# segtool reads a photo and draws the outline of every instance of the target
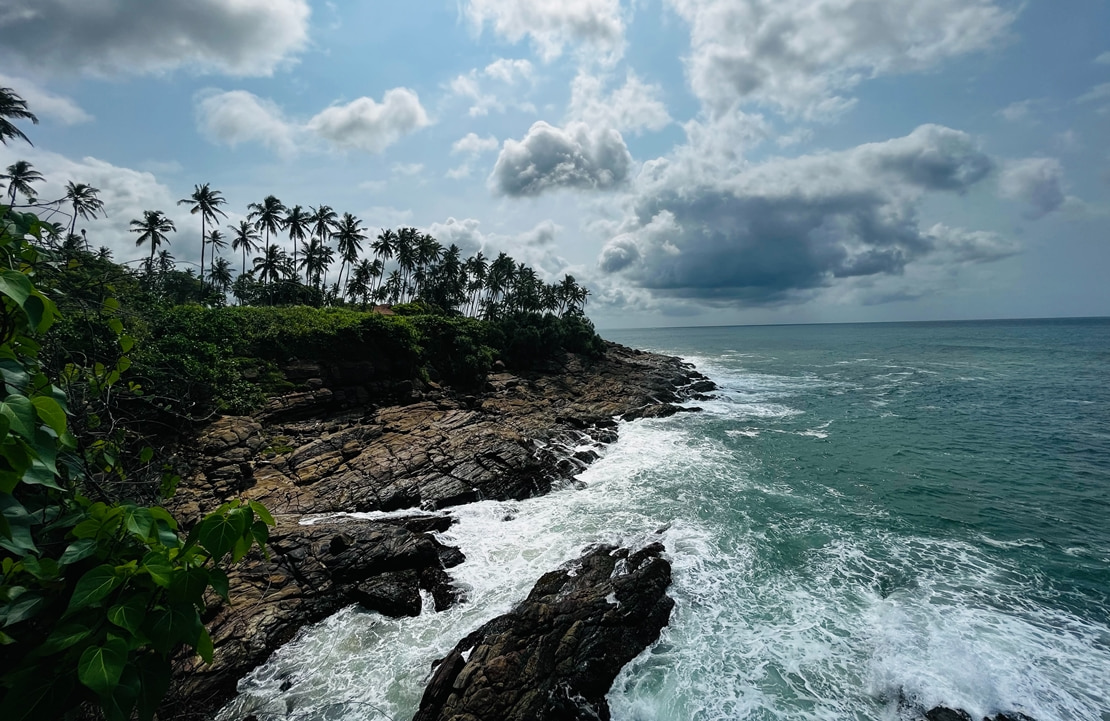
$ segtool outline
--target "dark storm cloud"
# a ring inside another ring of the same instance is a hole
[[[601,251],[598,264],[605,273],[619,273],[638,286],[663,296],[688,298],[713,303],[771,304],[797,299],[845,278],[901,275],[908,264],[937,252],[943,244],[952,263],[972,262],[979,246],[987,254],[998,252],[994,239],[947,229],[943,235],[920,227],[916,208],[923,193],[933,191],[963,192],[987,176],[993,164],[964,133],[937,126],[923,126],[907,136],[842,152],[773,160],[728,177],[710,176],[683,164],[656,163],[639,186],[632,217]]]

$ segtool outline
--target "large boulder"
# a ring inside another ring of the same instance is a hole
[[[437,665],[413,721],[535,721],[608,720],[610,716],[605,697],[621,668],[656,640],[669,618],[674,601],[665,594],[671,579],[670,563],[662,558],[663,546],[657,543],[637,551],[609,546],[595,547],[569,566],[542,576],[529,595],[514,611],[496,618],[465,638]]]

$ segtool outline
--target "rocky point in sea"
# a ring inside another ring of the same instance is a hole
[[[661,556],[664,546],[657,542],[639,550],[598,545],[573,562],[540,578],[526,599],[508,613],[491,620],[459,642],[446,657],[438,661],[413,721],[476,721],[483,718],[504,721],[606,721],[611,717],[605,697],[621,668],[657,639],[675,603],[666,593],[671,580],[671,565]]]
[[[231,497],[262,501],[277,518],[267,557],[253,552],[230,573],[231,603],[212,597],[206,618],[215,649],[212,665],[184,655],[175,664],[175,678],[160,714],[168,718],[208,718],[233,696],[238,680],[308,624],[317,622],[353,603],[394,617],[420,613],[420,590],[430,591],[437,612],[460,600],[449,570],[465,560],[461,552],[437,541],[434,534],[453,523],[441,510],[482,499],[520,499],[543,494],[565,483],[599,455],[592,449],[616,440],[619,421],[695,410],[676,404],[715,390],[711,381],[678,358],[646,353],[610,343],[601,359],[568,354],[543,369],[511,372],[496,367],[481,392],[464,395],[436,384],[409,380],[384,389],[370,370],[357,364],[294,362],[282,370],[296,390],[276,398],[256,415],[219,418],[191,441],[193,472],[185,477],[172,504],[177,517],[195,520]],[[628,615],[625,631],[634,642],[618,644],[586,666],[588,676],[553,676],[604,719],[604,695],[619,668],[655,638],[669,615],[671,599],[659,595],[671,576],[669,566],[653,547],[640,551],[608,549],[584,556],[584,569],[616,564],[639,569],[614,589],[617,605],[583,592],[571,595],[583,604],[577,612],[561,605],[559,614],[599,620],[575,627],[570,638],[588,655],[597,638],[611,638],[624,609],[649,608],[638,631]],[[644,601],[635,600],[622,583],[650,577]],[[529,600],[562,583],[559,573],[542,578]],[[343,515],[378,511],[395,513],[371,520]]]

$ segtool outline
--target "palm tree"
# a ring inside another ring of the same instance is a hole
[[[226,217],[226,214],[218,207],[226,203],[221,193],[210,188],[209,183],[201,185],[195,185],[193,193],[187,198],[182,199],[177,202],[178,205],[191,204],[190,213],[195,215],[199,213],[202,221],[201,246],[200,279],[203,283],[205,262],[206,222],[210,220],[216,223],[217,215]]]
[[[260,203],[251,203],[248,207],[249,211],[248,220],[253,221],[257,230],[265,230],[265,255],[269,256],[270,238],[271,234],[276,234],[281,228],[286,209],[280,200],[273,195],[269,195]]]
[[[208,243],[212,250],[210,264],[210,268],[214,267],[217,256],[217,252],[227,248],[228,244],[222,232],[218,228],[214,228],[209,232],[208,239]]]
[[[6,145],[9,138],[19,138],[33,145],[27,136],[6,118],[28,119],[34,124],[38,123],[37,117],[27,109],[26,101],[10,88],[0,86],[0,142]]]
[[[363,307],[367,305],[369,296],[371,292],[371,280],[374,274],[373,267],[373,263],[367,259],[362,259],[354,268],[346,287],[346,292],[352,299],[357,298],[361,298]]]
[[[157,267],[159,274],[164,275],[175,270],[175,259],[172,253],[167,249],[163,249],[157,253]],[[151,264],[155,262],[152,257]],[[191,269],[188,271],[191,273]]]
[[[405,227],[398,231],[394,250],[401,273],[400,292],[402,299],[408,287],[410,275],[417,265],[418,258],[416,241],[418,234],[415,228]]]
[[[260,239],[256,228],[247,220],[241,220],[238,226],[226,226],[234,232],[231,244],[232,250],[241,250],[243,259],[242,264],[241,275],[246,273],[245,262],[246,256],[248,252],[253,253],[259,249],[258,243]]]
[[[337,214],[330,206],[325,205],[321,205],[313,210],[310,219],[312,235],[320,240],[324,244],[328,243],[333,237],[339,222],[339,218]]]
[[[318,238],[311,238],[298,267],[305,269],[306,283],[318,288],[322,287],[327,268],[329,267],[334,257],[334,250]]]
[[[74,235],[76,231],[75,226],[79,216],[87,220],[95,219],[104,207],[103,202],[98,198],[99,189],[83,183],[74,184],[71,180],[66,186],[65,198],[72,206],[73,210],[69,234]]]
[[[289,259],[284,249],[277,245],[273,245],[266,248],[262,256],[254,258],[254,270],[258,273],[261,280],[268,286],[289,276]],[[272,303],[272,290],[269,290],[270,298]]]
[[[37,171],[33,167],[28,161],[20,160],[7,167],[7,174],[0,174],[0,180],[7,180],[9,184],[8,192],[9,206],[14,206],[17,193],[22,195],[30,202],[34,202],[35,196],[31,183],[40,182],[44,180],[43,176]]]
[[[312,221],[312,216],[304,211],[301,206],[296,205],[289,209],[282,222],[288,234],[293,246],[292,262],[295,268],[297,264],[297,253],[298,245],[305,240],[309,233]]]
[[[356,261],[362,248],[362,242],[367,238],[361,225],[361,221],[349,213],[344,213],[335,232],[338,250],[342,261],[340,271],[340,282],[342,282],[343,267],[348,267]]]
[[[476,312],[476,307],[488,273],[489,265],[482,253],[478,251],[475,256],[468,258],[464,263],[464,267],[468,280],[466,289],[470,296],[467,308],[466,315],[471,315]]]
[[[142,219],[134,219],[130,221],[131,231],[140,234],[136,242],[136,246],[140,246],[148,241],[150,245],[150,255],[149,268],[153,267],[154,256],[157,249],[163,242],[168,243],[167,233],[177,231],[173,221],[165,216],[161,210],[146,210]]]
[[[209,278],[212,285],[214,287],[222,293],[226,294],[232,283],[232,274],[230,262],[225,258],[219,256],[212,265]],[[217,232],[214,229],[213,233]]]

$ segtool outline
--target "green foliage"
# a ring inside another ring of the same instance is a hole
[[[206,517],[182,539],[176,522],[165,509],[89,498],[81,489],[101,490],[104,476],[122,473],[118,457],[126,451],[109,433],[81,447],[74,436],[66,393],[49,379],[39,358],[41,337],[57,319],[56,305],[34,284],[37,269],[59,264],[27,241],[41,241],[43,227],[32,214],[10,213],[0,228],[0,368],[4,395],[0,405],[0,640],[0,709],[5,720],[57,718],[86,702],[95,703],[107,719],[151,718],[169,683],[171,654],[186,645],[210,663],[213,645],[201,619],[209,589],[227,598],[229,584],[221,565],[239,560],[256,545],[265,545],[273,518],[261,504],[231,501]],[[116,348],[100,347],[92,349],[114,363],[67,364],[63,375],[92,395],[108,393],[130,367],[135,338],[124,334],[117,301],[108,295],[99,301],[97,339],[115,338]],[[138,462],[149,463],[155,454],[148,447],[138,453]]]

